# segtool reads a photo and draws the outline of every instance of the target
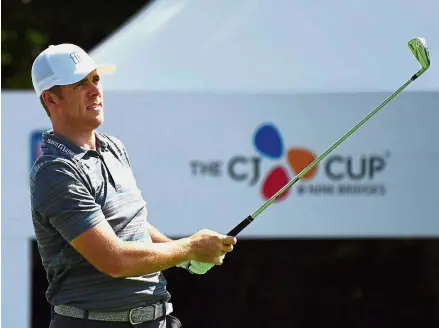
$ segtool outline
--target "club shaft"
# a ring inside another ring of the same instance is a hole
[[[227,234],[231,236],[235,236],[239,233],[246,227],[261,213],[281,196],[284,192],[290,188],[329,154],[373,116],[387,104],[403,90],[413,81],[422,74],[426,70],[422,69],[414,75],[396,91],[386,99],[383,102],[364,118],[348,132],[337,141],[331,147],[318,157],[290,181],[285,185],[252,214],[247,217],[243,220]]]

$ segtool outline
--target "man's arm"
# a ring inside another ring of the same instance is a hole
[[[169,238],[162,233],[156,228],[153,225],[148,222],[147,223],[147,229],[150,235],[153,242],[156,243],[168,242],[173,241],[173,240]]]
[[[202,261],[218,264],[222,264],[221,255],[232,250],[234,241],[232,237],[223,236],[207,230],[202,231],[190,237],[168,242],[154,243],[149,244],[142,242],[125,242],[119,239],[107,221],[103,220],[99,224],[83,233],[69,243],[93,265],[99,270],[114,277],[138,276],[164,270],[184,261],[200,258],[204,258]]]
[[[160,271],[187,260],[197,260],[217,264],[222,264],[221,254],[232,251],[236,239],[210,231],[201,231],[188,238],[184,238],[179,240],[156,243],[134,242],[125,242],[118,237],[104,216],[100,206],[91,194],[74,168],[68,163],[62,163],[58,161],[44,165],[35,176],[32,191],[32,210],[39,213],[47,221],[87,260],[98,270],[115,277],[137,276]]]

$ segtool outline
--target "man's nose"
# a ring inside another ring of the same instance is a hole
[[[90,90],[90,94],[93,96],[99,96],[101,95],[101,91],[100,87],[96,84],[91,84]]]

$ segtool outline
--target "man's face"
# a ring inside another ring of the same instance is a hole
[[[72,128],[80,130],[91,130],[95,129],[101,125],[104,117],[103,110],[103,95],[100,83],[100,78],[97,72],[93,71],[81,81],[70,85],[61,86],[61,97],[57,99],[54,105],[54,113],[52,114],[62,125],[66,125]]]

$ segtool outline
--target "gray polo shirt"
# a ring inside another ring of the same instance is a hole
[[[112,311],[123,310],[146,305],[169,299],[170,295],[166,289],[166,281],[161,272],[136,277],[114,278],[97,270],[74,249],[68,242],[106,218],[118,237],[125,241],[152,242],[147,230],[147,208],[132,172],[128,156],[124,146],[117,138],[96,132],[97,150],[88,150],[80,147],[59,136],[54,135],[52,131],[43,133],[42,154],[33,166],[30,176],[30,183],[32,218],[38,245],[49,284],[46,296],[51,305],[65,304],[91,310]]]

